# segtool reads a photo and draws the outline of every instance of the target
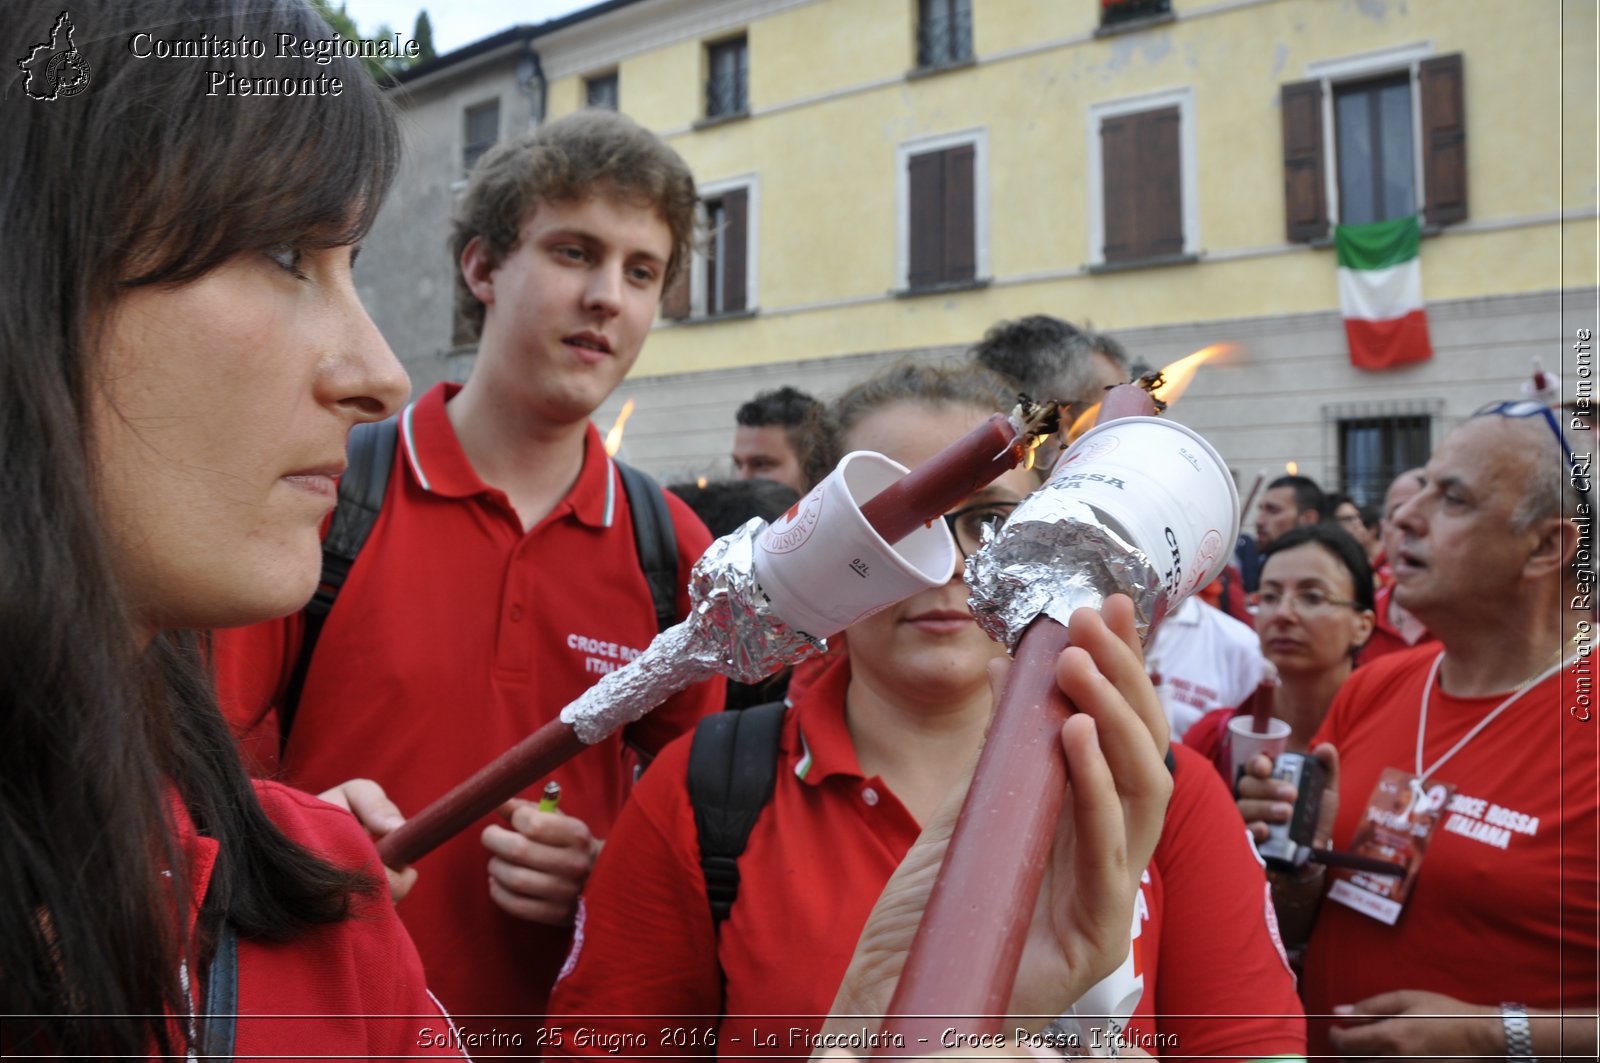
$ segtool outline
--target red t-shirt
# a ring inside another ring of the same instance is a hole
[[[608,1056],[606,1036],[628,1057],[705,1054],[712,1049],[729,1056],[805,1055],[806,1035],[819,1029],[869,913],[891,873],[919,834],[918,824],[879,778],[863,777],[842,711],[850,667],[846,656],[810,683],[785,719],[774,797],[756,823],[742,858],[739,896],[718,936],[712,929],[686,781],[689,738],[667,747],[625,811],[584,895],[584,929],[552,998],[549,1055]],[[1230,798],[1205,762],[1178,748],[1177,783],[1159,846],[1140,893],[1140,955],[1146,988],[1128,1033],[1142,1044],[1160,1032],[1170,1052],[1240,1059],[1304,1053],[1304,1029],[1291,975],[1279,950],[1263,873]]]
[[[1416,643],[1409,643],[1391,623],[1389,611],[1394,589],[1392,585],[1378,589],[1375,596],[1374,625],[1372,633],[1367,642],[1357,654],[1356,663],[1359,667],[1389,654],[1401,652],[1430,644],[1436,651],[1439,647],[1437,640],[1425,630]]]
[[[1305,958],[1304,993],[1308,1014],[1314,1015],[1388,991],[1417,988],[1488,1006],[1512,999],[1536,1007],[1592,1008],[1600,987],[1600,882],[1596,846],[1600,817],[1596,722],[1571,715],[1593,696],[1591,662],[1582,661],[1528,691],[1433,774],[1429,780],[1456,785],[1455,794],[1431,839],[1408,901],[1393,927],[1324,897]],[[1336,850],[1348,847],[1384,768],[1414,772],[1421,697],[1438,648],[1421,648],[1358,668],[1339,693],[1313,744],[1332,741],[1340,755],[1339,806],[1333,841]],[[1434,684],[1428,713],[1423,760],[1430,767],[1506,697],[1452,698]],[[1313,1053],[1329,1051],[1322,1022],[1312,1022]]]
[[[1226,785],[1232,785],[1229,775],[1231,764],[1231,752],[1228,728],[1228,722],[1242,710],[1238,707],[1212,710],[1201,717],[1185,733],[1182,741],[1184,746],[1194,751],[1211,762]]]
[[[579,480],[555,510],[526,534],[505,495],[478,480],[449,424],[444,402],[457,388],[441,384],[402,414],[400,443],[385,505],[322,631],[282,764],[284,780],[315,793],[355,777],[374,778],[405,813],[416,812],[549,720],[603,675],[647,647],[658,630],[651,600],[638,560],[626,496],[591,424]],[[487,817],[420,861],[420,881],[400,907],[438,993],[460,1015],[489,1015],[469,1025],[537,1038],[537,1021],[503,1022],[505,1016],[540,1014],[567,947],[569,930],[515,919],[491,903],[487,885],[489,855],[478,839]],[[269,765],[277,749],[276,707],[283,695],[299,645],[301,616],[217,633],[219,699],[249,753]],[[605,839],[631,786],[634,759],[616,734],[552,773],[564,788],[561,807]],[[723,702],[721,679],[685,691],[625,731],[626,741],[652,753]],[[680,587],[711,538],[682,501],[668,495],[678,542]],[[687,591],[680,592],[680,616],[688,611]]]
[[[242,938],[238,939],[238,987],[234,1059],[286,1059],[303,1052],[316,1058],[340,1057],[461,1056],[462,1041],[426,987],[421,960],[382,888],[376,896],[354,898],[354,913],[342,922],[314,927],[283,943]],[[337,866],[363,869],[382,884],[384,875],[371,842],[350,813],[275,783],[257,782],[255,791],[268,815],[287,836]],[[182,806],[174,802],[172,824],[186,863],[192,919],[208,889],[219,846],[213,839],[198,835]],[[197,998],[196,1011],[203,1011],[203,1001]]]

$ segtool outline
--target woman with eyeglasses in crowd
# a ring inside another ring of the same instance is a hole
[[[1374,631],[1373,578],[1366,554],[1358,542],[1333,522],[1294,527],[1266,547],[1255,604],[1255,624],[1264,657],[1276,668],[1279,683],[1272,692],[1272,715],[1290,724],[1287,750],[1304,753],[1338,691],[1355,666],[1355,657]],[[1249,707],[1218,709],[1202,717],[1185,735],[1184,743],[1212,760],[1231,787],[1228,721]]]
[[[667,748],[646,774],[603,853],[585,894],[580,937],[551,1001],[552,1026],[578,1019],[604,1036],[579,1044],[566,1038],[554,1054],[605,1056],[605,1038],[645,1037],[655,1053],[705,1054],[709,1035],[723,1056],[792,1056],[809,1048],[855,937],[889,875],[936,807],[959,785],[982,744],[993,708],[989,666],[1005,653],[978,627],[968,607],[961,556],[952,556],[948,582],[857,622],[842,635],[843,653],[796,678],[779,742],[774,792],[762,808],[738,863],[739,889],[725,922],[713,926],[687,787],[688,739]],[[1142,887],[1134,943],[1145,990],[1131,1029],[1135,1044],[1152,1047],[1151,1034],[1186,1054],[1250,1059],[1303,1053],[1304,1026],[1291,978],[1272,941],[1263,877],[1229,796],[1202,759],[1178,749],[1173,796]],[[829,410],[832,460],[852,450],[876,450],[913,469],[1016,399],[1012,390],[985,370],[901,366],[847,391]],[[962,553],[978,549],[984,524],[997,528],[1039,481],[1014,469],[946,514]],[[1165,746],[1166,727],[1159,702],[1130,650],[1146,718]],[[686,1024],[659,1016],[716,1016],[676,1043],[661,1044],[659,1028]]]

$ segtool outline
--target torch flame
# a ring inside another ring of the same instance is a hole
[[[1198,368],[1214,357],[1230,354],[1237,349],[1232,343],[1215,343],[1207,346],[1162,368],[1161,372],[1164,382],[1152,390],[1152,395],[1157,399],[1170,405],[1178,399],[1189,386]]]
[[[1151,395],[1160,402],[1169,405],[1176,401],[1187,389],[1199,367],[1213,358],[1229,355],[1239,349],[1232,343],[1215,343],[1207,346],[1163,367],[1156,375],[1162,382],[1151,389]],[[1097,403],[1083,412],[1073,423],[1067,434],[1068,440],[1075,440],[1095,425],[1101,406]]]
[[[632,397],[625,401],[615,421],[604,440],[604,447],[608,456],[615,456],[619,450],[622,442],[625,426],[635,407],[635,401]]]
[[[1081,414],[1073,423],[1067,435],[1068,440],[1075,440],[1095,425],[1101,407],[1101,403],[1095,403]]]
[[[1298,463],[1294,461],[1290,461],[1286,463],[1285,467],[1287,474],[1292,476],[1298,474]]]
[[[1042,435],[1035,435],[1027,445],[1023,467],[1026,472],[1035,469],[1038,449],[1046,438]]]

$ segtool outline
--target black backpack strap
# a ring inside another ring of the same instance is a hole
[[[296,713],[316,644],[324,623],[358,555],[376,523],[386,491],[398,440],[398,419],[392,417],[381,422],[356,425],[350,434],[347,450],[347,470],[339,481],[337,506],[322,545],[322,570],[317,590],[303,611],[304,631],[299,652],[279,716],[280,748],[286,743]]]
[[[206,1059],[231,1063],[234,1054],[238,991],[237,950],[236,932],[232,923],[225,919],[220,928],[206,982],[201,1047]]]
[[[615,461],[628,501],[640,565],[648,583],[660,632],[676,624],[679,581],[676,535],[663,490],[650,476],[620,461]]]
[[[700,855],[714,928],[727,918],[738,892],[740,878],[737,864],[755,823],[774,792],[785,704],[774,702],[738,711],[719,713],[703,718],[695,729],[688,766],[688,792],[694,812]]]

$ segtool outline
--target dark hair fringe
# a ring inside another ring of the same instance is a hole
[[[758,393],[755,397],[741,405],[736,412],[735,418],[738,425],[748,427],[782,426],[788,428],[803,425],[814,410],[820,405],[817,399],[795,387],[786,386]]]
[[[809,487],[821,481],[847,452],[845,441],[847,434],[870,413],[896,402],[913,402],[931,406],[963,406],[999,412],[1011,409],[1019,398],[1006,379],[981,366],[970,363],[944,366],[900,362],[868,379],[851,386],[829,405],[817,407],[806,429],[800,455],[802,470]]]
[[[1336,523],[1324,521],[1316,524],[1298,525],[1271,541],[1262,551],[1263,570],[1267,559],[1280,552],[1307,544],[1319,545],[1348,570],[1353,590],[1353,599],[1361,610],[1374,610],[1375,598],[1373,572],[1365,551],[1353,537]]]
[[[217,58],[204,65],[249,77],[328,73],[347,83],[341,97],[206,98],[198,65],[134,59],[126,39],[138,29],[185,37],[260,38],[280,30],[321,38],[333,32],[299,0],[247,0],[226,10],[214,0],[78,0],[69,8],[92,81],[83,94],[50,102],[25,98],[18,75],[1,80],[7,113],[0,134],[0,366],[0,742],[0,1006],[7,1052],[119,1056],[183,1056],[185,1035],[165,1017],[187,1009],[178,982],[179,961],[204,962],[205,941],[180,941],[172,922],[174,894],[160,872],[182,866],[167,816],[174,794],[221,850],[201,916],[207,934],[228,917],[242,936],[285,939],[307,926],[345,918],[354,892],[379,888],[367,876],[331,866],[279,833],[261,809],[216,706],[195,636],[163,633],[142,647],[116,582],[95,506],[89,432],[96,340],[92,324],[121,285],[182,284],[236,256],[282,243],[332,246],[364,233],[394,172],[399,142],[386,103],[356,63]],[[17,53],[49,37],[60,7],[15,1],[0,7],[0,37]]]
[[[1285,474],[1277,477],[1266,485],[1267,491],[1284,487],[1291,489],[1295,495],[1297,512],[1315,511],[1319,521],[1332,516],[1332,509],[1325,494],[1317,483],[1307,476],[1295,474]]]

